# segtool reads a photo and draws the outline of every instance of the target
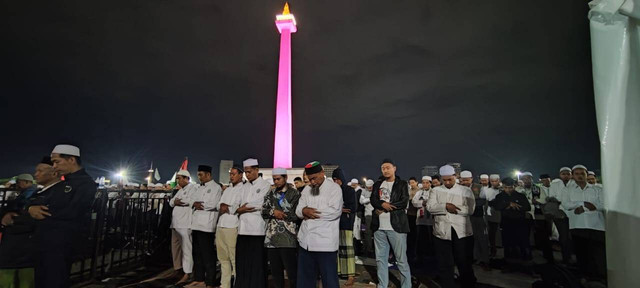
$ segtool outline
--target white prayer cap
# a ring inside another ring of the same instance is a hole
[[[78,147],[72,145],[64,144],[60,144],[55,146],[51,153],[52,154],[62,154],[80,157],[80,151]]]
[[[185,170],[179,170],[176,175],[183,176],[191,178],[189,171]]]
[[[588,175],[591,175],[595,176],[595,172],[591,171],[588,171]]]
[[[274,182],[272,178],[268,178],[267,181],[270,185],[274,185]]]
[[[481,174],[480,177],[480,179],[489,179],[489,176],[486,174]]]
[[[455,181],[455,183],[459,184],[460,183],[458,178],[456,178]]]
[[[559,171],[560,173],[564,171],[568,171],[571,172],[572,170],[571,168],[567,167],[561,167]]]
[[[418,188],[422,189],[423,187],[424,186],[420,183],[419,185],[418,183]]]
[[[520,175],[522,176],[526,176],[533,177],[532,173],[530,172],[525,172]]]
[[[277,167],[272,170],[272,175],[285,175],[286,177],[287,173],[287,170],[285,168]]]
[[[500,175],[498,174],[491,174],[490,177],[491,180],[500,180]]]
[[[350,183],[353,184],[358,184],[359,182],[356,178],[352,178],[354,179],[351,179]]]
[[[589,171],[588,170],[584,165],[578,164],[574,166],[573,166],[571,170],[574,171],[572,170],[580,169],[584,169],[585,171]]]
[[[448,165],[445,165],[439,168],[439,174],[442,176],[450,176],[455,175],[455,170],[452,166]]]
[[[247,167],[258,166],[258,160],[256,159],[250,158],[243,161],[243,167]]]
[[[432,181],[432,177],[430,176],[423,176],[422,178],[423,182],[424,180],[431,181]]]
[[[365,184],[367,188],[368,187],[372,187],[374,185],[374,181],[370,179],[368,179]]]
[[[463,178],[471,178],[473,177],[471,172],[467,170],[460,172],[460,177]]]

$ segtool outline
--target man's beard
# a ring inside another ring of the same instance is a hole
[[[314,196],[318,196],[320,192],[319,187],[320,186],[311,185],[311,195]]]

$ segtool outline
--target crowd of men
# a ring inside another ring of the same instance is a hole
[[[376,181],[367,180],[363,189],[357,179],[347,181],[340,167],[328,177],[319,161],[305,165],[303,178],[297,178],[289,184],[287,169],[275,167],[269,180],[262,178],[258,159],[246,159],[241,166],[235,166],[229,171],[230,183],[223,185],[212,180],[212,166],[198,165],[196,184],[187,170],[178,170],[176,180],[179,188],[167,203],[172,207],[171,232],[171,249],[177,285],[187,287],[267,287],[269,273],[274,287],[315,287],[319,280],[323,287],[339,287],[339,279],[343,278],[347,287],[354,285],[358,257],[375,257],[377,287],[387,287],[389,283],[389,268],[394,265],[400,271],[401,288],[412,287],[412,271],[436,262],[438,283],[443,287],[456,287],[456,274],[461,287],[474,287],[476,282],[473,264],[489,271],[493,259],[498,258],[498,234],[504,250],[504,273],[521,269],[530,271],[533,247],[540,249],[547,263],[555,263],[550,239],[557,233],[564,265],[574,265],[574,253],[582,278],[606,281],[603,187],[595,182],[595,175],[581,165],[560,168],[558,178],[552,181],[550,175],[541,175],[539,184],[534,183],[532,173],[524,172],[518,179],[482,174],[476,184],[470,171],[457,172],[449,165],[441,166],[438,174],[405,181],[396,174],[397,167],[391,159],[383,159],[380,167],[381,175]],[[0,281],[20,282],[35,278],[35,287],[68,287],[70,269],[75,249],[87,232],[90,208],[97,186],[81,166],[79,147],[63,144],[55,147],[36,167],[35,182],[44,188],[36,189],[31,174],[20,175],[16,182],[23,192],[1,211],[3,235],[0,245]],[[27,255],[16,255],[17,247],[29,247]],[[217,278],[216,263],[220,263],[221,276]],[[530,241],[532,231],[535,241]]]
[[[430,259],[437,263],[437,280],[442,287],[455,287],[455,267],[461,287],[474,287],[476,280],[473,268],[474,261],[483,269],[490,270],[490,262],[498,257],[498,241],[504,248],[504,273],[517,270],[532,273],[533,247],[540,249],[547,263],[555,263],[551,242],[552,234],[558,234],[563,265],[574,265],[573,253],[584,279],[606,281],[602,185],[596,184],[594,174],[581,165],[560,168],[559,179],[552,181],[549,175],[541,175],[539,184],[534,183],[532,173],[526,171],[518,179],[482,174],[476,184],[470,171],[457,172],[449,165],[442,166],[437,175],[423,177],[421,184],[412,176],[407,183],[397,175],[395,163],[388,158],[381,162],[381,177],[377,181],[366,180],[364,190],[357,179],[347,182],[341,169],[337,168],[329,179],[318,162],[312,162],[305,167],[304,179],[296,178],[293,185],[287,184],[287,170],[274,168],[272,182],[261,179],[257,159],[247,159],[242,167],[233,167],[230,174],[232,184],[223,191],[215,187],[213,192],[218,205],[210,205],[212,215],[219,215],[215,236],[218,260],[222,267],[221,287],[266,287],[269,269],[276,287],[285,287],[284,271],[289,281],[289,287],[315,287],[317,279],[321,279],[323,287],[338,287],[339,278],[347,279],[345,286],[353,285],[358,256],[375,256],[378,288],[389,285],[389,267],[395,265],[400,273],[401,288],[412,287],[411,269],[418,269]],[[201,285],[202,277],[192,270],[192,248],[187,227],[177,225],[184,215],[193,215],[190,233],[195,233],[194,225],[198,199],[192,196],[209,183],[200,178],[200,186],[189,184],[188,171],[180,171],[180,190],[172,200],[172,205],[186,209],[184,213],[174,209],[174,269],[183,269],[185,274],[179,283],[188,283],[193,276],[192,288]],[[210,166],[201,166],[198,173],[204,172],[210,174]],[[215,286],[219,283],[211,279],[206,285]],[[535,240],[532,246],[530,240],[532,231]],[[182,257],[177,251],[182,246]]]

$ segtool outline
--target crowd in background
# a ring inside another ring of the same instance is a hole
[[[388,286],[390,269],[399,269],[401,288],[411,287],[417,281],[411,271],[437,270],[436,281],[443,287],[473,287],[477,281],[473,269],[500,269],[504,272],[522,272],[534,275],[535,254],[539,251],[542,261],[564,269],[577,268],[580,280],[606,282],[603,191],[593,172],[581,165],[560,168],[557,179],[543,173],[535,184],[532,172],[524,172],[516,179],[495,174],[474,176],[471,171],[458,172],[449,165],[442,166],[437,174],[403,180],[396,173],[397,167],[391,159],[383,160],[380,167],[381,175],[377,180],[347,181],[343,169],[337,168],[328,176],[319,161],[306,164],[304,176],[289,180],[286,169],[274,167],[271,179],[263,179],[257,159],[249,159],[229,170],[230,183],[217,183],[211,178],[212,166],[198,165],[197,183],[186,169],[176,173],[177,188],[167,185],[139,185],[106,189],[110,198],[126,198],[167,199],[171,213],[171,251],[176,285],[188,287],[267,287],[269,273],[274,287],[314,287],[319,278],[323,287],[338,287],[340,278],[346,279],[346,287],[354,285],[357,266],[366,258],[376,258],[376,275],[372,275],[379,288]],[[7,205],[1,210],[3,239],[0,243],[0,281],[35,280],[36,287],[66,287],[73,253],[78,237],[64,238],[72,233],[83,235],[88,209],[88,194],[95,195],[96,185],[80,166],[79,148],[68,145],[59,145],[37,165],[35,174],[21,174],[3,191]],[[24,251],[26,246],[34,253],[25,253],[27,257],[9,259],[13,250]],[[164,202],[149,202],[149,210],[163,209]],[[45,245],[44,232],[51,233]],[[60,262],[56,270],[48,266]],[[217,278],[217,262],[222,273]]]

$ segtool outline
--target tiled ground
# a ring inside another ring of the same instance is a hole
[[[171,284],[176,280],[172,280],[162,279],[172,272],[171,269],[160,271],[152,277],[146,277],[141,279],[136,276],[142,277],[149,272],[141,267],[138,272],[132,271],[111,279],[102,283],[80,286],[77,287],[176,287]],[[481,288],[493,288],[497,287],[512,288],[528,288],[536,280],[532,276],[521,273],[503,273],[498,269],[493,269],[490,271],[485,271],[478,266],[474,266],[474,271],[479,283],[476,287]],[[357,265],[357,282],[353,287],[375,287],[370,273],[375,273],[375,259],[363,258],[364,265]],[[414,287],[438,287],[432,280],[435,273],[432,267],[427,264],[425,269],[416,269],[411,273],[415,275],[420,284],[414,282]],[[391,267],[390,272],[391,283],[389,287],[397,287],[393,284],[399,284],[399,272]],[[535,260],[539,261],[541,257],[536,254]],[[341,280],[342,285],[346,280]]]

